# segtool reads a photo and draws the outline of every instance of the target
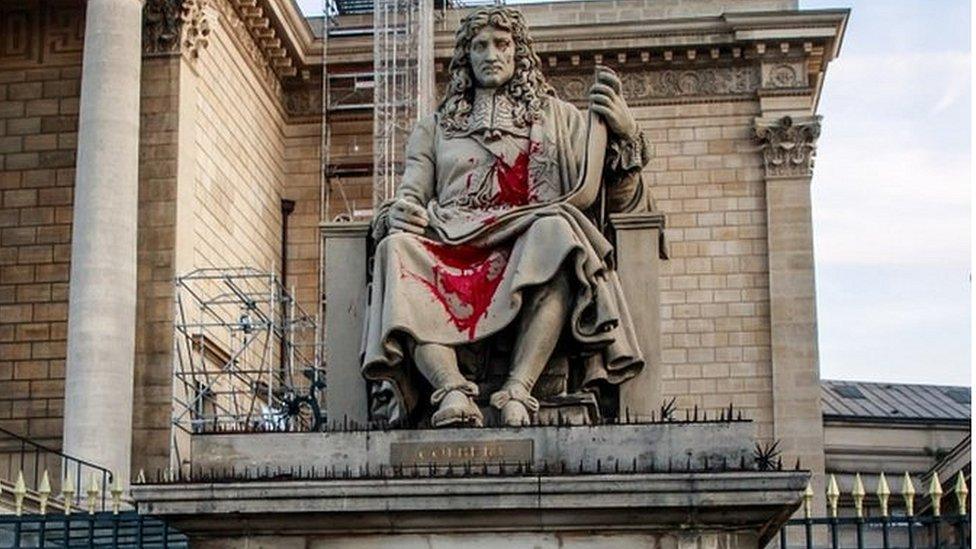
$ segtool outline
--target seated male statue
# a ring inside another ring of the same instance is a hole
[[[521,12],[497,5],[480,9],[465,17],[458,31],[446,95],[432,116],[419,120],[407,144],[405,170],[394,198],[378,210],[373,226],[375,246],[371,291],[364,342],[363,373],[367,379],[389,381],[405,411],[429,405],[431,426],[483,425],[484,368],[477,359],[466,365],[458,357],[491,340],[509,352],[502,381],[490,390],[488,403],[504,426],[530,425],[540,405],[534,386],[556,355],[574,358],[566,376],[581,392],[602,384],[617,385],[638,373],[644,363],[612,261],[613,248],[598,226],[601,212],[646,211],[648,201],[639,172],[648,159],[645,142],[622,96],[620,80],[612,70],[598,66],[589,99],[589,115],[557,97],[542,74]],[[587,159],[589,116],[600,117],[604,131],[596,172],[600,199],[584,204],[572,200]]]

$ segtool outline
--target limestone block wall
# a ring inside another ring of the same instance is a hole
[[[752,140],[752,121],[759,111],[758,102],[749,100],[637,107],[633,110],[651,146],[652,159],[643,173],[652,193],[655,209],[666,214],[669,260],[662,264],[661,309],[663,395],[676,398],[680,408],[701,407],[712,411],[732,404],[758,423],[758,436],[772,437],[772,397],[765,187],[761,159]]]
[[[193,266],[237,267],[249,266],[267,270],[280,267],[281,200],[284,172],[284,148],[283,115],[280,97],[251,63],[239,41],[249,37],[239,37],[232,33],[233,22],[222,18],[211,36],[208,47],[195,62],[198,77],[196,81],[195,135],[194,220]]]
[[[313,117],[291,121],[284,128],[285,137],[284,156],[285,186],[283,192],[284,197],[295,201],[295,208],[288,221],[288,240],[287,244],[288,274],[287,284],[294,289],[299,303],[306,312],[315,315],[317,304],[319,256],[318,225],[320,217],[321,159],[320,155],[322,138],[320,117]]]
[[[74,174],[84,20],[83,2],[46,3],[4,3],[0,8],[3,39],[0,43],[0,427],[56,447],[61,445],[69,265]]]

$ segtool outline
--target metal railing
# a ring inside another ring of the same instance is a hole
[[[950,548],[967,549],[970,545],[970,518],[965,515],[937,516],[926,515],[914,517],[837,517],[793,519],[780,530],[778,546],[782,549],[797,547],[813,548],[828,547],[835,549],[846,548],[907,548],[911,549]]]
[[[915,501],[916,493],[915,482],[907,472],[903,476],[900,496],[902,505],[893,510],[892,491],[883,472],[878,477],[875,493],[871,501],[875,506],[866,506],[867,492],[860,474],[856,474],[848,494],[842,494],[835,476],[828,476],[826,495],[830,517],[812,517],[814,491],[808,484],[803,499],[804,518],[790,520],[780,529],[777,542],[771,543],[768,547],[784,549],[796,547],[815,548],[906,548],[910,549],[951,548],[968,549],[971,545],[971,524],[967,512],[969,492],[964,472],[960,470],[950,491],[953,498],[949,502],[953,512],[944,514],[942,510],[945,493],[936,471],[928,477],[927,502],[923,502],[922,513],[916,513]],[[839,505],[842,495],[847,495],[852,506],[853,515],[840,516]],[[866,516],[872,511],[875,516]]]
[[[105,512],[73,515],[57,514],[40,515],[34,514],[22,516],[0,515],[0,548],[38,547],[43,548],[76,547],[151,548],[183,549],[189,546],[185,535],[169,527],[164,521],[130,512],[120,513]]]
[[[59,508],[82,507],[83,501],[92,511],[107,511],[110,507],[109,496],[118,491],[112,485],[114,479],[110,470],[90,462],[70,456],[60,451],[43,445],[0,427],[0,484],[7,480],[6,487],[13,495],[16,513],[21,513],[26,500],[36,502],[42,510],[50,503]]]

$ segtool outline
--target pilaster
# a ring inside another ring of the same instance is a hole
[[[755,134],[760,143],[765,173],[766,187],[773,392],[774,435],[781,443],[784,459],[789,465],[798,458],[802,467],[814,473],[814,490],[822,506],[824,461],[815,286],[810,187],[817,139],[820,132],[820,116],[798,116],[760,117],[755,120]]]

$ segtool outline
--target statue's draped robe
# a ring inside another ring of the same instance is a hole
[[[564,200],[577,184],[585,150],[586,117],[574,106],[551,96],[545,101],[541,119],[526,129],[512,123],[512,106],[506,96],[479,89],[466,131],[446,133],[435,114],[419,121],[407,145],[405,171],[395,196],[427,209],[430,224],[424,237],[404,232],[388,234],[387,203],[374,218],[375,251],[372,285],[363,344],[363,373],[367,378],[391,380],[407,409],[413,409],[419,395],[404,362],[411,344],[436,343],[451,346],[467,345],[498,333],[516,320],[523,304],[523,290],[551,281],[561,270],[567,273],[573,293],[571,312],[564,328],[572,352],[590,356],[582,376],[584,388],[600,380],[617,384],[635,375],[644,364],[616,272],[609,265],[613,248],[588,216]],[[647,203],[639,172],[648,155],[641,136],[630,139],[610,138],[603,179],[607,212],[644,210]]]

